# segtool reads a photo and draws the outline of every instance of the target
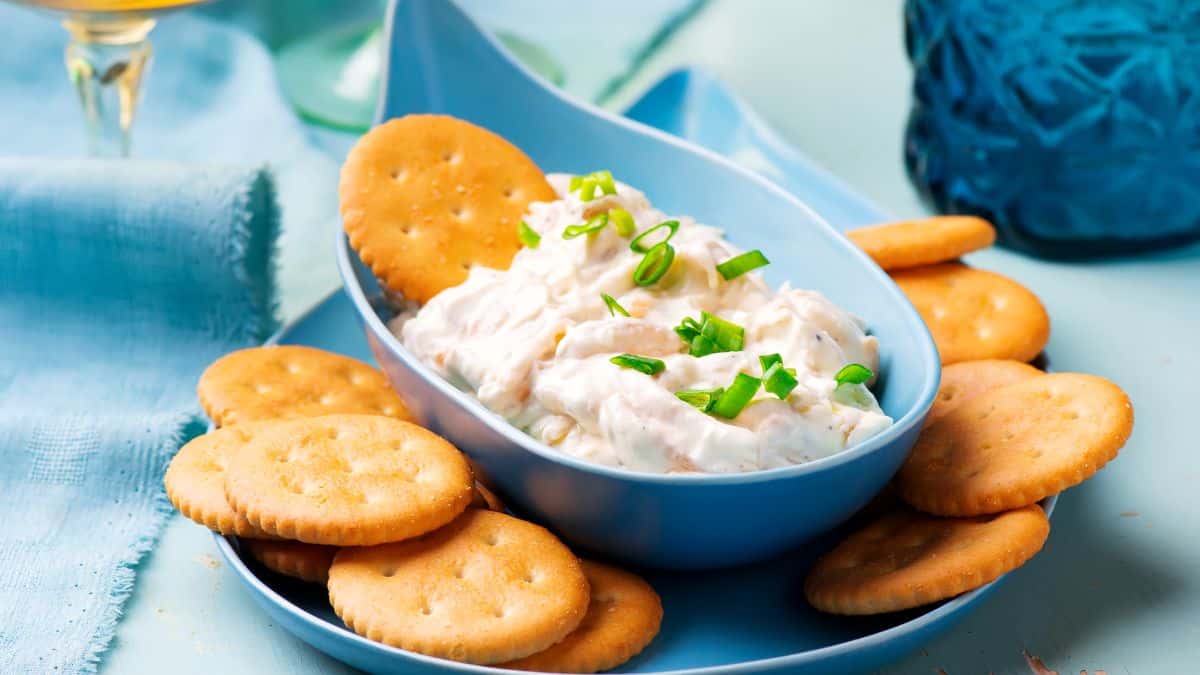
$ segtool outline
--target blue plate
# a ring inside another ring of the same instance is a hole
[[[953,625],[997,585],[998,581],[948,602],[923,609],[877,617],[851,618],[819,614],[806,605],[799,587],[814,556],[830,547],[840,533],[835,532],[792,554],[753,566],[714,572],[643,572],[662,596],[665,611],[662,632],[646,652],[616,671],[686,675],[757,675],[771,673],[856,673],[871,671],[910,652]],[[213,535],[226,562],[276,624],[328,655],[370,672],[401,672],[428,675],[494,674],[507,671],[435,659],[372,642],[349,631],[331,611],[324,589],[269,572],[239,552],[237,540]],[[278,343],[310,345],[370,361],[372,356],[356,324],[356,311],[345,295],[337,292],[275,338]],[[1056,497],[1042,504],[1048,513],[1052,512]]]

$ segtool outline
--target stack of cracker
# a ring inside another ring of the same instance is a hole
[[[646,582],[628,572],[578,558],[543,527],[507,515],[496,496],[479,482],[470,461],[445,439],[409,421],[407,408],[379,371],[354,359],[306,347],[282,346],[242,350],[221,358],[206,370],[197,387],[202,406],[218,428],[187,443],[173,460],[165,478],[168,496],[183,515],[219,533],[240,537],[242,548],[269,570],[327,587],[332,608],[348,627],[369,639],[433,656],[518,669],[586,673],[616,667],[641,651],[657,634],[663,613],[659,597]]]
[[[1098,376],[1067,373],[1046,374],[1025,362],[1037,357],[1049,338],[1049,316],[1036,296],[1017,282],[994,273],[968,267],[955,259],[992,243],[996,235],[990,224],[977,218],[949,216],[875,226],[849,232],[849,237],[894,277],[928,325],[945,363],[941,384],[921,435],[894,482],[894,492],[901,500],[816,562],[804,586],[809,603],[820,610],[841,614],[872,614],[906,609],[949,598],[985,584],[1025,563],[1041,549],[1049,533],[1049,521],[1037,503],[1089,478],[1118,454],[1133,430],[1133,409],[1127,396],[1118,386]]]

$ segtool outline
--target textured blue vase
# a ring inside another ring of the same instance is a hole
[[[1200,3],[1193,0],[906,0],[906,45],[914,67],[914,97],[905,146],[905,163],[916,186],[940,211],[978,214],[996,223],[1003,244],[1046,257],[1071,258],[1130,253],[1200,240]]]

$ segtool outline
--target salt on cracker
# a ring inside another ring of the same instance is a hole
[[[969,518],[938,518],[905,509],[886,515],[851,535],[816,562],[805,581],[805,595],[811,605],[824,612],[847,615],[869,615],[903,610],[950,598],[988,583],[1023,564],[1041,549],[1049,533],[1049,521],[1039,505],[1032,506],[999,514]]]
[[[502,668],[531,671],[575,673],[593,673],[616,668],[641,652],[656,636],[661,625],[663,610],[660,598],[649,584],[634,574],[611,566],[589,561],[581,561],[589,584],[591,600],[586,616],[577,628],[563,639],[546,650],[518,660],[502,664]]]
[[[996,238],[995,229],[985,220],[971,216],[936,216],[929,218],[888,223],[849,230],[846,234],[849,239],[865,252],[882,268],[890,271],[954,260],[970,252],[991,246]]]
[[[943,364],[985,359],[1006,359],[1030,361],[1040,353],[1048,341],[1050,333],[1050,319],[1040,300],[1025,287],[1005,276],[955,263],[945,263],[899,271],[893,274],[893,279],[913,304],[931,331]]]
[[[497,512],[472,509],[447,526],[418,539],[372,547],[342,549],[335,558],[328,583],[331,604],[346,626],[368,639],[433,656],[480,664],[502,663],[550,648],[578,627],[589,607],[589,586],[579,562],[568,548],[542,527]]]
[[[337,551],[337,547],[282,540],[245,540],[240,543],[255,560],[271,571],[305,581],[324,585],[327,581],[329,569]]]
[[[1132,432],[1133,408],[1126,394],[1113,383],[1094,375],[1058,373],[1048,374],[990,391],[956,408],[923,431],[896,477],[896,487],[902,499],[920,510],[938,515],[966,516],[998,512],[1031,504],[1086,480],[1117,455]]]
[[[258,530],[287,539],[337,546],[363,546],[401,540],[423,534],[452,521],[471,501],[473,478],[465,457],[450,443],[417,425],[387,417],[363,415],[334,415],[279,422],[251,438],[244,450],[231,459],[225,473],[225,495],[230,505]]]
[[[210,365],[201,376],[197,388],[199,399],[207,415],[219,426],[259,420],[308,417],[339,413],[379,414],[407,420],[411,417],[404,403],[391,387],[382,372],[363,362],[338,354],[304,346],[289,345],[249,348],[227,354]]]
[[[558,198],[539,168],[515,146],[492,132],[459,119],[435,115],[410,115],[380,124],[362,137],[350,152],[342,168],[339,193],[343,225],[353,249],[389,290],[422,304],[442,290],[462,283],[473,265],[506,270],[521,245],[517,235],[518,224],[532,201],[551,201]]]
[[[1026,363],[1012,360],[980,360],[962,362],[949,365],[942,369],[940,384],[931,408],[925,420],[925,426],[930,425],[954,408],[987,391],[1042,375],[1043,371]]]
[[[182,515],[220,534],[244,537],[267,537],[230,507],[225,499],[224,488],[225,470],[231,457],[243,451],[258,426],[250,424],[232,428],[216,430],[193,439],[183,446],[172,460],[165,474],[164,482],[168,498]]]

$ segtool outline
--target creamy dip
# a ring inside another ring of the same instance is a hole
[[[401,312],[390,325],[403,344],[438,373],[535,438],[564,453],[596,463],[643,472],[745,472],[803,463],[834,454],[892,425],[864,384],[837,384],[833,376],[849,362],[878,370],[878,342],[866,333],[864,323],[814,291],[790,288],[771,289],[756,271],[726,281],[715,266],[742,252],[724,239],[721,231],[680,215],[678,232],[669,240],[677,255],[667,274],[647,288],[634,285],[633,273],[643,258],[611,224],[596,233],[565,239],[563,229],[618,206],[631,213],[639,233],[667,220],[640,191],[618,183],[616,193],[581,202],[579,191],[568,192],[569,175],[550,175],[559,201],[532,204],[524,222],[541,236],[538,246],[520,249],[508,270],[474,267],[464,283],[441,292],[420,309]],[[799,382],[784,400],[762,388],[734,419],[719,418],[676,397],[678,391],[728,387],[739,372],[761,378],[760,355],[778,353]],[[673,330],[684,317],[699,317],[702,310],[744,327],[744,349],[692,357],[684,340]],[[655,376],[613,364],[609,359],[624,352],[661,360],[666,368]],[[601,294],[612,296],[631,316],[612,315]]]

